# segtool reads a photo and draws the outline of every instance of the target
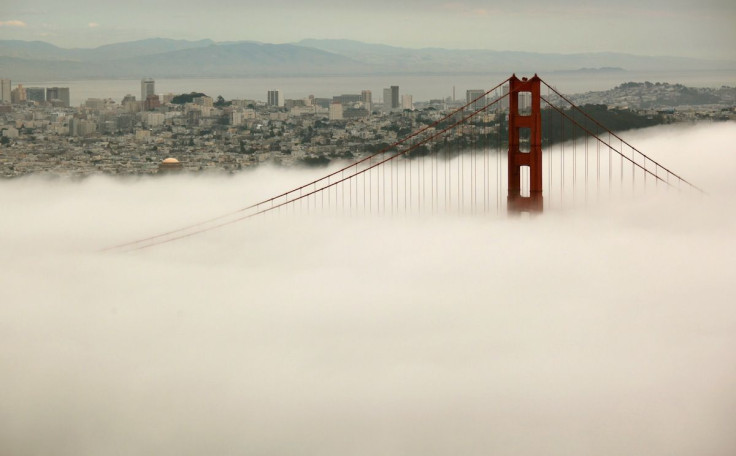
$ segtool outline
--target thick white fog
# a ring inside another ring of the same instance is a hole
[[[31,178],[0,182],[0,454],[5,455],[392,455],[736,455],[736,177],[736,123],[656,128],[624,135],[634,145],[706,189],[708,196],[671,192],[644,195],[636,199],[548,212],[534,218],[486,216],[397,217],[275,216],[251,219],[193,237],[138,251],[99,253],[100,249],[235,210],[323,172],[263,169],[234,176],[181,176],[124,180],[100,177],[77,182]]]

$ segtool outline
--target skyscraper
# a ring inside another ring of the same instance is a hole
[[[372,110],[372,92],[369,90],[362,90],[361,93],[361,100],[366,110],[370,113]]]
[[[508,110],[509,106],[509,85],[505,84],[502,89],[502,98],[499,104],[500,110],[504,111]]]
[[[401,98],[401,109],[404,110],[413,110],[414,106],[413,105],[413,99],[412,95],[402,95]]]
[[[46,90],[46,99],[50,102],[54,100],[60,101],[65,107],[70,107],[70,97],[69,88],[59,87],[51,87]]]
[[[11,79],[0,79],[0,102],[7,103],[11,102]]]
[[[11,91],[11,101],[13,104],[22,103],[26,101],[26,91],[23,87],[22,84],[18,84],[16,88]]]
[[[25,88],[26,92],[26,97],[28,101],[32,101],[42,103],[46,100],[45,88],[33,87]]]
[[[483,108],[486,104],[485,90],[479,89],[471,89],[466,91],[466,103],[473,103],[469,108],[473,110],[477,110]],[[472,100],[476,100],[474,103]]]
[[[384,88],[383,91],[383,111],[391,111],[391,89],[389,88]]]
[[[267,93],[267,102],[268,106],[283,107],[284,105],[284,101],[280,90],[269,90]]]
[[[151,95],[155,95],[155,83],[154,79],[150,78],[145,78],[141,80],[141,96],[140,101],[144,101]]]
[[[384,88],[383,92],[383,96],[384,110],[389,111],[396,109],[400,107],[399,86],[392,86],[389,88]]]

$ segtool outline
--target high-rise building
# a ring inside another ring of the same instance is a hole
[[[51,102],[55,101],[60,102],[63,106],[68,107],[70,106],[70,95],[68,87],[51,87],[46,90],[46,97],[47,101]]]
[[[267,93],[267,102],[268,106],[280,107],[284,107],[284,100],[280,90],[269,90]]]
[[[343,120],[343,105],[338,102],[334,102],[330,104],[329,111],[329,120]]]
[[[413,110],[414,108],[413,103],[413,99],[412,95],[402,95],[401,98],[401,109],[404,110]]]
[[[366,110],[370,113],[372,110],[372,92],[369,90],[362,90],[361,93],[361,100]]]
[[[508,110],[509,106],[509,97],[510,99],[509,90],[509,86],[510,85],[506,84],[502,87],[502,98],[499,104],[501,109],[499,110],[504,111]]]
[[[485,90],[479,89],[471,89],[466,91],[466,103],[469,104],[473,102],[469,109],[476,110],[483,108],[486,104]]]
[[[140,101],[144,101],[151,95],[155,95],[155,83],[154,79],[150,78],[145,78],[141,80],[141,96]]]
[[[26,101],[26,91],[23,87],[21,83],[16,88],[11,91],[11,102],[14,104],[22,103]]]
[[[0,103],[11,103],[11,79],[0,79]]]
[[[46,92],[45,88],[31,87],[25,89],[26,91],[26,97],[27,101],[31,101],[39,103],[43,103],[46,99]]]
[[[399,86],[391,86],[390,88],[386,88],[383,90],[384,96],[384,101],[383,99],[384,106],[384,110],[389,111],[400,107]]]

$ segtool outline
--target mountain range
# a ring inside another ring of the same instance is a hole
[[[594,70],[601,71],[629,70],[638,71],[711,70],[736,69],[736,62],[662,56],[643,56],[619,53],[591,53],[561,54],[482,50],[460,50],[436,48],[413,49],[348,40],[323,40],[309,39],[287,44],[274,44],[249,41],[230,42],[194,41],[154,38],[87,48],[65,49],[42,41],[0,40],[0,77],[26,81],[100,78],[181,77],[327,76],[334,75],[483,73],[488,72],[541,72]]]

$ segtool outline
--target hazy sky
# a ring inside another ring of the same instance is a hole
[[[541,0],[495,1],[473,0],[448,1],[444,0],[347,2],[342,0],[279,0],[263,1],[223,0],[215,2],[196,0],[134,0],[123,2],[102,2],[95,0],[73,0],[62,2],[55,0],[5,0],[0,11],[0,39],[45,40],[64,47],[87,47],[115,42],[154,37],[183,39],[250,40],[278,43],[297,41],[306,38],[344,38],[409,47],[475,48],[570,53],[576,52],[605,51],[736,59],[736,3],[731,0],[592,0],[588,1],[568,0],[553,2]]]
[[[734,155],[727,146],[736,135],[736,124],[726,123],[660,128],[625,135],[638,147],[707,189],[711,196],[690,198],[686,192],[650,192],[624,204],[589,205],[586,210],[550,211],[535,219],[491,217],[265,217],[143,251],[100,254],[96,249],[244,206],[257,198],[304,182],[314,171],[261,169],[227,178],[208,175],[139,179],[93,178],[79,181],[26,178],[0,182],[0,271],[0,453],[10,455],[89,456],[115,454],[177,456],[262,454],[297,455],[386,455],[651,456],[736,454],[736,306],[736,235]]]

